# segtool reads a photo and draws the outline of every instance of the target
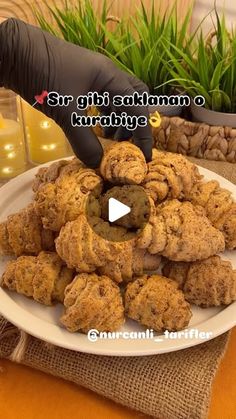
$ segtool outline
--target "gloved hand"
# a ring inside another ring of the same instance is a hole
[[[3,22],[0,26],[0,85],[13,90],[31,104],[35,102],[34,96],[39,94],[44,90],[49,91],[55,91],[63,95],[71,95],[75,98],[80,95],[85,95],[90,91],[95,91],[102,95],[107,90],[111,98],[116,95],[131,95],[136,91],[142,93],[148,89],[142,82],[117,68],[112,61],[103,55],[69,43],[20,20],[11,18]],[[79,116],[84,112],[77,109],[76,100],[67,107],[49,107],[46,102],[35,107],[45,114],[55,120],[65,133],[77,157],[90,167],[97,167],[101,160],[103,152],[102,147],[92,129],[85,127],[72,127],[71,122],[71,113],[75,111]],[[151,161],[152,139],[150,126],[137,128],[133,133],[134,143],[141,148],[147,160]],[[118,109],[101,109],[104,113],[108,114],[113,111],[119,114],[123,111],[132,116],[142,115],[148,117],[148,109],[140,107],[122,107]],[[116,140],[124,139],[132,135],[120,127],[114,134],[114,129],[108,128],[107,135],[113,134]]]

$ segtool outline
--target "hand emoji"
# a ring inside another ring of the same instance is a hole
[[[152,114],[151,115],[149,119],[149,122],[152,127],[157,128],[161,125],[161,118],[160,114],[156,111]]]

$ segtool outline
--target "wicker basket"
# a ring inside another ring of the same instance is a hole
[[[162,117],[162,122],[160,128],[153,128],[153,135],[156,148],[199,158],[204,158],[208,160],[227,161],[232,163],[236,163],[236,129],[234,128],[218,126],[212,126],[202,123],[191,122],[179,117]]]

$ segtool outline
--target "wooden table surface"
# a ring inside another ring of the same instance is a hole
[[[130,410],[104,398],[90,391],[65,381],[26,367],[21,365],[14,364],[6,360],[0,360],[0,418],[3,419],[74,419],[130,419],[137,418],[147,419],[149,417]],[[236,419],[236,327],[232,332],[228,349],[226,354],[218,370],[216,378],[214,382],[209,417],[208,419]]]

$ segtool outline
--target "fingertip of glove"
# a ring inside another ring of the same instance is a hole
[[[150,162],[152,159],[152,155],[153,141],[152,137],[148,137],[150,138],[134,139],[134,144],[140,148],[144,155],[146,160],[146,162]]]
[[[83,156],[81,159],[86,166],[90,168],[95,169],[99,167],[103,156],[103,150],[100,150],[95,153],[92,153],[86,156]]]

